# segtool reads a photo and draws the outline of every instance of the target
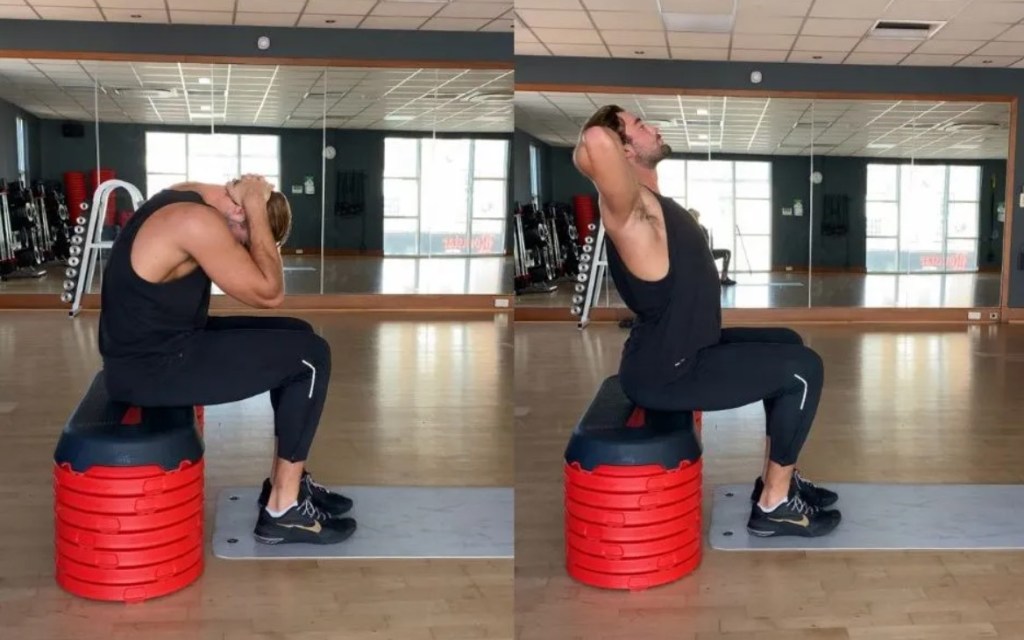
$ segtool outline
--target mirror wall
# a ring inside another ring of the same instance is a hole
[[[531,181],[516,176],[517,203],[532,199],[540,209],[586,220],[593,210],[595,191],[572,165],[572,150],[584,122],[600,105],[617,104],[659,127],[673,154],[658,165],[660,191],[698,215],[709,236],[723,280],[722,303],[725,308],[862,307],[885,308],[999,307],[1006,169],[1009,144],[1009,104],[928,101],[571,93],[516,91],[515,103],[517,168],[528,157]],[[573,308],[584,293],[571,263],[566,274],[539,285],[533,282],[517,287],[517,306]],[[595,307],[623,306],[609,278],[602,279]]]
[[[511,278],[505,252],[511,183],[512,71],[489,69],[381,68],[74,60],[0,59],[0,115],[26,124],[16,143],[25,148],[26,171],[8,169],[3,177],[13,192],[20,181],[39,187],[56,213],[57,196],[75,209],[69,214],[72,234],[81,201],[91,204],[95,180],[122,179],[138,187],[145,198],[181,180],[221,183],[246,172],[265,174],[290,201],[294,227],[283,249],[287,294],[510,294]],[[68,264],[58,250],[51,258],[18,265],[19,271],[0,283],[0,293],[62,294]],[[103,238],[112,240],[133,207],[123,190],[103,215]],[[90,292],[99,292],[103,262],[99,263]]]

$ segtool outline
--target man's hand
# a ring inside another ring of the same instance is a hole
[[[228,184],[227,190],[231,198],[245,209],[248,216],[250,209],[262,210],[266,212],[264,207],[250,207],[246,204],[253,202],[265,205],[274,189],[263,177],[248,174]]]

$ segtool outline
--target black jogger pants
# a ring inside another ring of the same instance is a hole
[[[210,317],[204,330],[191,335],[184,346],[154,376],[151,369],[143,376],[130,368],[108,363],[106,367],[107,385],[113,399],[141,406],[170,406],[215,405],[243,400],[268,391],[275,416],[275,434],[278,438],[278,456],[292,462],[304,461],[307,457],[322,414],[331,373],[331,355],[328,343],[315,333],[311,325],[295,317]]]
[[[638,405],[657,410],[678,411],[715,411],[735,408],[759,401],[763,403],[767,420],[767,435],[771,438],[769,460],[784,466],[794,464],[805,442],[818,407],[824,379],[823,362],[816,352],[805,346],[797,333],[789,329],[767,328],[727,328],[722,330],[720,342],[702,350],[686,362],[679,376],[662,385],[622,383],[628,393]]]

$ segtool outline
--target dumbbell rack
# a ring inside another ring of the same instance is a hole
[[[81,309],[82,298],[85,292],[91,289],[99,251],[111,248],[114,242],[101,240],[103,229],[102,223],[111,193],[120,188],[127,190],[132,199],[133,212],[145,201],[138,188],[128,182],[114,179],[106,181],[100,184],[95,191],[90,214],[87,223],[87,229],[82,230],[82,225],[75,225],[76,234],[72,239],[72,249],[81,245],[80,270],[76,274],[73,263],[66,273],[69,280],[65,281],[65,290],[69,290],[68,283],[74,283],[74,294],[71,301],[72,307],[68,315],[75,318]],[[81,204],[83,212],[88,209],[86,203]],[[76,284],[72,279],[78,275]]]
[[[606,236],[603,224],[598,218],[596,236],[591,254],[593,258],[589,261],[589,268],[587,268],[588,262],[583,262],[580,266],[578,281],[586,281],[586,292],[582,309],[574,305],[573,311],[579,311],[580,318],[577,325],[579,329],[583,329],[590,323],[590,312],[598,296],[600,287],[604,282],[607,269]]]

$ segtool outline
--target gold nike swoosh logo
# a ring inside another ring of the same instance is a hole
[[[784,523],[788,523],[793,524],[799,526],[805,527],[809,526],[809,518],[805,515],[799,520],[771,518],[768,519],[775,522]]]
[[[297,525],[291,525],[287,524],[281,525],[290,528],[294,528],[306,530],[315,533],[320,533],[322,529],[321,523],[319,521],[315,521],[313,526]]]

